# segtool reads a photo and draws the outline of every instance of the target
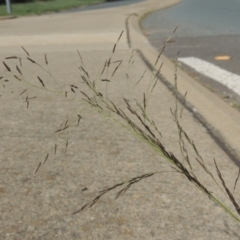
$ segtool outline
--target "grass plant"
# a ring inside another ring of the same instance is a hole
[[[64,10],[83,7],[84,6],[95,4],[106,2],[105,0],[56,0],[52,0],[50,1],[39,1],[20,3],[15,3],[11,4],[12,8],[12,14],[15,15],[19,16],[30,15],[38,15],[49,12],[58,12],[62,10]],[[8,15],[5,5],[0,5],[0,16],[4,16]]]
[[[177,64],[175,64],[175,83],[174,87],[175,103],[175,109],[170,109],[173,120],[178,130],[178,134],[177,139],[182,158],[177,157],[175,153],[171,152],[163,142],[162,134],[148,112],[149,100],[159,81],[162,64],[152,74],[146,90],[143,94],[141,100],[137,99],[131,99],[131,92],[138,87],[144,76],[145,70],[140,78],[133,84],[133,88],[130,88],[129,81],[129,72],[134,62],[134,50],[129,59],[126,79],[128,86],[128,97],[123,97],[123,102],[125,105],[125,109],[115,103],[109,98],[108,90],[111,86],[112,79],[122,64],[122,60],[113,61],[113,55],[115,54],[118,43],[124,32],[122,32],[116,42],[108,59],[104,62],[103,67],[96,79],[91,79],[85,65],[82,57],[79,51],[77,53],[80,59],[81,66],[79,66],[81,82],[85,87],[80,89],[75,84],[60,85],[53,75],[49,72],[47,55],[45,53],[45,66],[41,66],[37,61],[33,59],[28,51],[22,47],[26,54],[25,58],[14,56],[7,57],[3,62],[5,70],[0,78],[1,83],[4,85],[6,80],[17,81],[26,86],[21,94],[25,94],[26,98],[25,102],[27,109],[32,99],[28,97],[29,87],[38,88],[52,93],[60,95],[64,98],[71,98],[76,96],[87,106],[105,119],[109,119],[125,129],[148,145],[151,149],[159,154],[160,158],[164,159],[169,162],[173,171],[183,176],[188,180],[212,201],[221,208],[235,220],[240,224],[240,207],[235,198],[234,194],[240,175],[240,169],[234,184],[233,191],[228,187],[218,166],[217,161],[213,159],[215,169],[210,169],[207,165],[197,147],[192,139],[184,129],[181,123],[182,116],[187,93],[185,95],[182,102],[178,102],[178,79]],[[131,186],[139,182],[156,174],[161,174],[161,171],[145,173],[120,182],[100,191],[91,201],[85,204],[72,214],[75,214],[92,207],[105,195],[115,189],[119,189],[116,195],[116,199],[129,190]],[[40,76],[35,76],[39,83],[33,83],[28,81],[23,77],[21,69],[22,61],[28,61],[37,66],[48,74],[55,84],[55,88],[49,87]],[[199,170],[205,173],[206,175],[224,195],[232,204],[233,210],[226,205],[200,180],[194,170],[193,163],[197,165]],[[64,120],[55,133],[64,133],[73,124],[68,120]],[[38,164],[35,171],[35,175],[50,156],[48,152],[44,160]],[[159,54],[155,64],[155,68],[159,61],[161,55],[169,39],[168,37],[165,42],[163,49]],[[82,116],[77,114],[77,126],[81,122]],[[64,152],[66,153],[68,145],[68,139],[67,137]],[[57,144],[55,144],[53,152],[56,154],[57,148]],[[17,62],[9,64],[7,60],[14,60]],[[190,149],[194,154],[194,158],[189,155]],[[215,171],[217,178],[213,175]],[[71,97],[68,92],[72,93]]]

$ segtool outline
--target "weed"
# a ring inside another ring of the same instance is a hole
[[[21,3],[12,3],[12,14],[17,15],[30,15],[35,14],[39,15],[48,12],[57,12],[63,10],[69,9],[78,8],[88,5],[97,4],[102,3],[107,1],[103,0],[67,0],[69,1],[61,0],[53,0],[49,1],[36,1]],[[0,16],[8,15],[6,8],[7,7],[3,4],[4,5],[0,5]]]
[[[163,144],[162,134],[152,119],[148,114],[148,108],[149,100],[157,84],[162,66],[162,63],[155,72],[153,72],[146,90],[142,96],[142,100],[131,99],[131,91],[138,87],[142,80],[146,71],[144,71],[140,78],[136,82],[131,90],[129,83],[129,72],[134,62],[134,50],[131,54],[128,64],[128,70],[126,74],[128,89],[127,97],[123,97],[123,102],[127,110],[125,110],[111,100],[108,93],[108,89],[111,85],[114,76],[122,64],[122,60],[114,61],[112,59],[116,51],[117,45],[123,33],[123,31],[119,37],[113,48],[109,58],[105,61],[102,69],[95,80],[91,78],[85,66],[81,55],[79,51],[77,52],[80,59],[81,66],[79,67],[81,80],[86,89],[79,90],[78,86],[71,84],[60,85],[53,75],[49,72],[47,55],[44,56],[46,66],[44,67],[34,60],[26,49],[22,47],[27,56],[26,58],[14,56],[6,58],[3,62],[6,76],[2,76],[0,80],[5,87],[4,81],[11,76],[12,80],[16,80],[27,86],[20,95],[26,94],[26,103],[28,108],[31,101],[34,97],[28,97],[28,88],[29,86],[51,92],[60,95],[64,98],[73,98],[80,93],[82,102],[86,104],[90,109],[95,111],[104,118],[110,119],[140,139],[171,164],[173,171],[182,175],[199,189],[212,201],[220,207],[234,219],[240,223],[240,208],[234,196],[234,192],[239,179],[240,169],[235,181],[232,193],[223,178],[223,177],[215,159],[213,160],[218,178],[217,180],[199,152],[194,142],[181,125],[181,121],[187,92],[179,106],[178,95],[177,64],[175,65],[175,82],[174,86],[175,104],[175,109],[170,109],[173,119],[178,130],[178,141],[182,159],[180,159]],[[95,198],[73,213],[73,215],[93,206],[106,194],[115,189],[120,188],[116,195],[116,199],[126,192],[135,184],[156,174],[162,174],[161,170],[156,172],[145,173],[120,182],[100,191]],[[37,66],[49,75],[55,83],[55,88],[50,88],[46,82],[40,77],[36,75],[36,82],[29,82],[24,79],[21,69],[22,61],[28,61]],[[197,176],[193,167],[193,162],[195,162],[200,170],[204,172],[216,185],[230,201],[236,211],[236,213],[231,210],[212,193],[202,182]],[[72,124],[67,118],[53,134],[64,133],[66,129],[71,128]],[[37,173],[43,164],[44,165],[51,154],[47,153],[44,161],[39,163],[36,169],[35,174]],[[162,50],[156,60],[155,67],[157,67],[160,57],[170,38],[168,38],[165,43]],[[18,61],[15,66],[16,70],[6,62],[9,59]],[[77,126],[79,125],[83,115],[77,114]],[[68,137],[66,140],[64,152],[66,154],[69,142]],[[190,157],[189,152],[189,148],[195,153],[195,158]],[[54,144],[53,155],[56,155],[58,145]],[[112,73],[110,73],[112,65],[114,67]],[[68,95],[70,90],[73,95]],[[176,57],[175,62],[177,63]]]

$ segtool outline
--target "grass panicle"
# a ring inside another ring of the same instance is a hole
[[[60,85],[55,77],[49,70],[49,64],[46,53],[44,58],[46,67],[42,67],[36,60],[32,58],[27,50],[22,47],[27,56],[26,58],[20,58],[16,56],[10,56],[5,60],[19,60],[20,67],[22,68],[22,60],[30,61],[46,73],[57,84],[55,89],[48,88],[47,84],[38,76],[36,76],[41,85],[30,82],[23,78],[23,73],[16,64],[16,70],[12,71],[9,65],[3,62],[6,74],[10,75],[25,86],[20,95],[26,94],[27,109],[29,106],[29,102],[35,97],[28,97],[29,87],[37,88],[69,99],[75,99],[79,95],[79,100],[104,118],[109,119],[125,129],[148,145],[152,149],[159,154],[159,156],[169,162],[174,172],[180,174],[193,184],[212,201],[220,207],[240,224],[240,208],[234,196],[234,192],[238,182],[240,174],[240,169],[236,178],[232,193],[228,188],[222,175],[215,159],[214,164],[218,179],[215,178],[213,173],[209,168],[200,153],[195,143],[184,129],[181,122],[187,93],[183,96],[183,100],[179,103],[178,99],[179,95],[178,88],[177,56],[175,60],[174,87],[175,105],[175,109],[169,109],[178,132],[177,139],[181,156],[179,159],[176,154],[169,150],[163,141],[164,137],[152,118],[148,113],[148,105],[153,92],[156,87],[160,77],[161,70],[163,65],[159,64],[160,58],[167,44],[171,39],[177,28],[176,26],[169,38],[166,39],[162,48],[155,62],[155,69],[151,76],[145,91],[139,93],[141,100],[131,98],[130,90],[127,97],[123,96],[121,107],[110,98],[108,93],[108,89],[114,81],[113,77],[116,75],[122,64],[123,60],[114,60],[114,55],[117,51],[117,46],[123,34],[123,30],[120,34],[111,51],[109,58],[106,59],[96,78],[92,79],[84,64],[83,59],[79,51],[77,51],[81,65],[77,68],[81,71],[80,80],[84,87],[79,88],[76,84]],[[89,202],[73,213],[75,214],[92,207],[106,194],[118,188],[122,188],[116,194],[116,199],[123,195],[127,191],[135,184],[160,172],[154,172],[139,175],[128,180],[121,182],[102,190]],[[199,178],[193,166],[193,163],[214,183],[216,187],[220,189],[232,204],[234,208],[234,212],[230,209],[214,195],[209,186],[205,186]],[[66,134],[66,140],[63,151],[66,155],[69,144],[68,132],[72,125],[78,126],[83,118],[82,114],[74,113],[73,119],[69,119],[62,121],[61,126],[55,129],[54,136],[57,138],[61,134]],[[131,78],[130,70],[134,62],[134,55],[135,51],[133,49],[128,62],[128,67],[126,76],[128,91],[130,87],[129,83],[133,81]],[[146,71],[145,69],[140,77],[133,85],[132,91],[140,85],[144,78]],[[49,150],[44,161],[39,163],[35,173],[36,174],[41,166],[49,159]],[[57,141],[54,145],[53,154],[55,157],[59,145]],[[190,149],[194,156],[193,158],[189,153]],[[103,90],[98,90],[97,86],[101,87]]]
[[[78,213],[82,211],[87,207],[90,208],[96,204],[104,195],[113,190],[119,187],[124,186],[123,188],[116,193],[115,199],[119,198],[122,194],[123,194],[134,184],[135,184],[144,179],[152,176],[156,173],[154,172],[152,173],[144,174],[133,178],[129,180],[124,181],[116,184],[108,188],[101,190],[99,193],[93,200],[86,204],[78,210],[72,213],[73,215]]]

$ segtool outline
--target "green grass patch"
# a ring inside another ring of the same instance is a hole
[[[57,12],[63,10],[77,8],[84,6],[89,5],[106,2],[106,0],[51,0],[49,1],[39,1],[24,3],[18,3],[12,4],[12,15],[24,16],[25,15],[32,15],[36,14],[39,15],[48,12]],[[8,15],[6,7],[6,5],[0,5],[0,16],[4,16]]]

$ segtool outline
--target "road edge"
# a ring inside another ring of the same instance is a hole
[[[216,143],[223,149],[236,165],[240,167],[240,149],[238,145],[240,141],[240,113],[223,101],[217,96],[201,85],[197,82],[185,72],[178,67],[178,80],[179,100],[181,100],[186,92],[187,90],[188,94],[186,103],[186,107],[200,123],[204,125]],[[163,62],[163,66],[161,72],[160,80],[171,90],[173,89],[174,83],[175,64],[163,54],[160,58],[159,64],[155,67],[155,62],[159,54],[159,53],[149,42],[143,33],[140,26],[140,20],[149,13],[162,9],[181,2],[181,0],[170,0],[166,1],[162,0],[161,2],[152,0],[144,10],[129,15],[126,21],[128,35],[129,47],[137,49],[141,58],[151,70],[156,70]]]

